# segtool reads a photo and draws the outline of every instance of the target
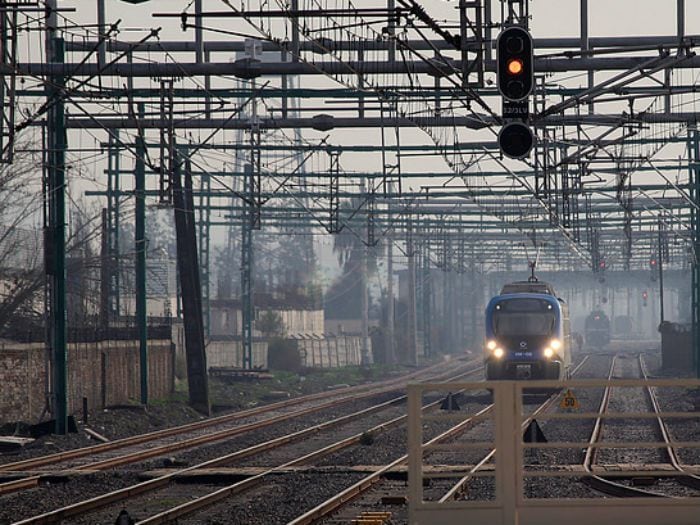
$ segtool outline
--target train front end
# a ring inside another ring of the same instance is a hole
[[[564,306],[553,295],[534,293],[516,293],[496,296],[488,304],[486,314],[484,354],[487,380],[510,379],[562,379],[566,377],[571,363],[569,344],[568,319]]]

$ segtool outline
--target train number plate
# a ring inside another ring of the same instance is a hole
[[[529,364],[518,364],[520,365],[516,365],[516,377],[519,378],[526,377],[530,377],[531,375],[531,365]]]

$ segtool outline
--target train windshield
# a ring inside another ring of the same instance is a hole
[[[549,302],[538,299],[512,299],[499,302],[495,308],[493,320],[493,328],[496,336],[543,336],[550,335],[554,332],[556,319],[554,309]]]

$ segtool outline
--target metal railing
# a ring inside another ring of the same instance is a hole
[[[667,487],[700,474],[700,381],[687,379],[623,380],[590,379],[564,381],[513,381],[417,384],[408,386],[409,524],[538,525],[551,523],[614,525],[700,524],[700,490]],[[584,452],[592,448],[599,450],[659,450],[660,457],[672,450],[672,460],[645,465],[632,462],[593,465],[589,471],[584,468]],[[653,389],[662,400],[642,412],[633,402],[630,411],[599,411],[600,399],[606,389]],[[617,497],[599,494],[586,482],[592,477],[612,477],[626,487],[665,479],[663,487],[656,492],[638,489],[620,491]],[[461,410],[424,414],[420,410],[424,395],[446,394],[464,391]],[[432,440],[424,443],[424,434],[435,430],[431,425],[453,424],[467,419],[471,421],[471,430],[448,442]],[[624,430],[626,422],[663,420],[668,431],[641,436]],[[553,438],[550,442],[525,442],[522,431],[531,423],[533,411],[545,434]],[[593,443],[587,438],[597,420],[611,426],[611,436],[604,433]],[[565,408],[564,396],[567,391],[580,400],[575,409]],[[542,400],[551,395],[544,410],[531,403],[534,390]],[[664,405],[682,406],[683,411],[663,411]],[[482,409],[491,403],[490,391],[494,402],[490,410]],[[555,456],[562,449],[566,456]],[[567,440],[555,440],[563,435]]]

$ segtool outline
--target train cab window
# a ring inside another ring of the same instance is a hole
[[[495,335],[500,336],[539,336],[551,335],[554,331],[556,318],[554,310],[549,302],[537,299],[513,299],[502,301],[496,305],[493,320],[493,327]]]

